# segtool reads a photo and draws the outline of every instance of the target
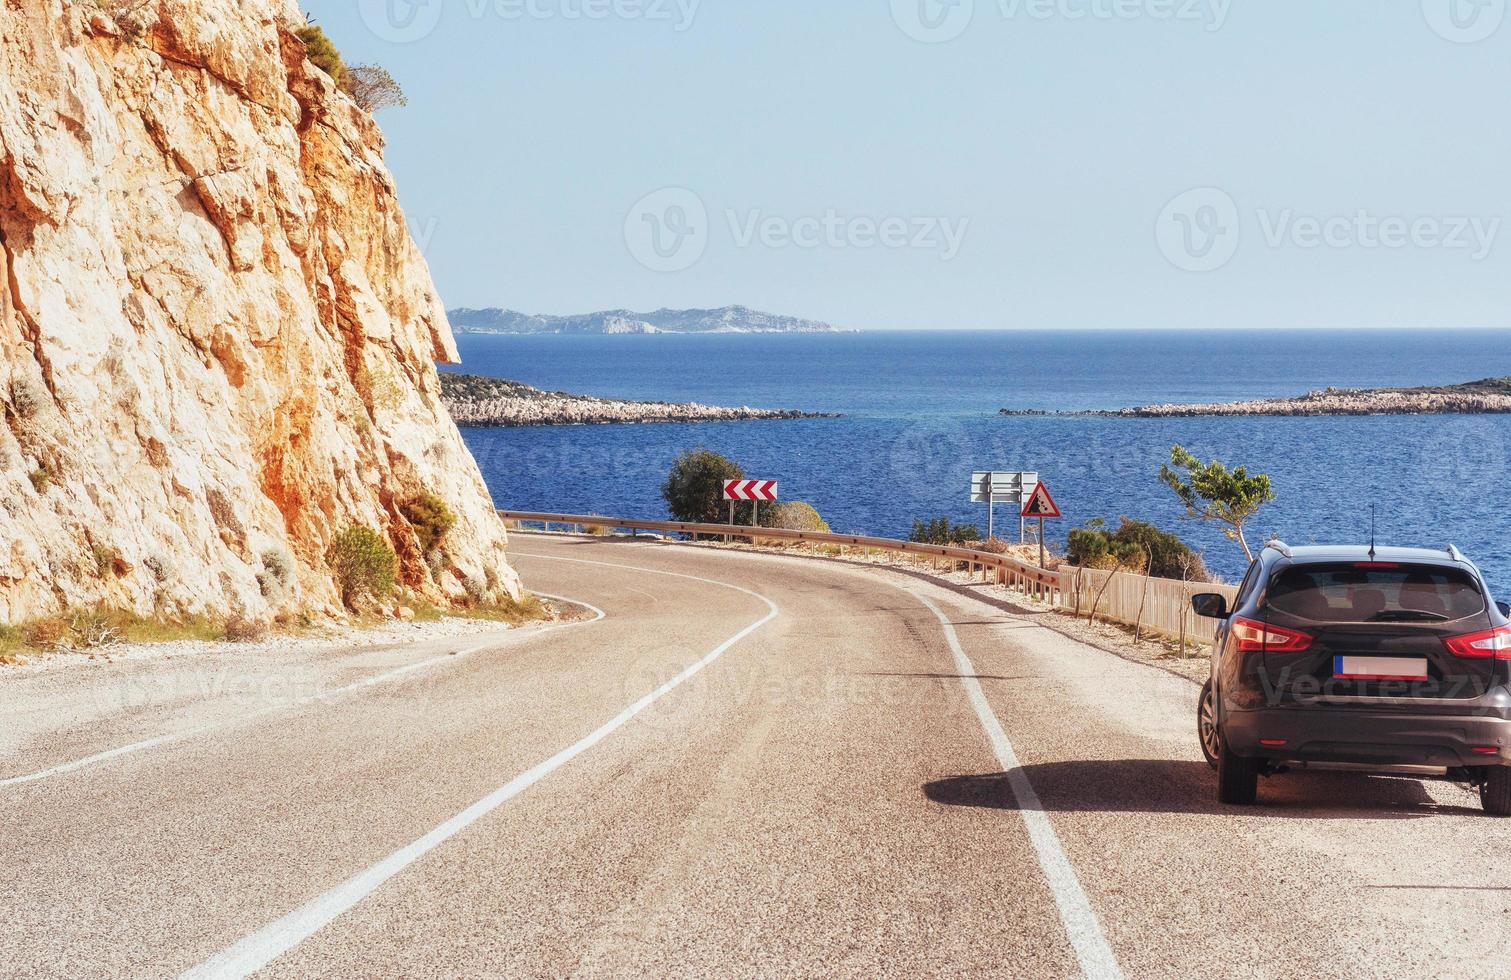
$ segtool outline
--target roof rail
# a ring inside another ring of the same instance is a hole
[[[1456,546],[1450,543],[1447,547],[1446,551],[1453,560],[1467,563],[1468,560]]]
[[[1264,548],[1269,549],[1274,549],[1287,558],[1291,558],[1292,554],[1290,546],[1280,539],[1277,538],[1266,541]]]

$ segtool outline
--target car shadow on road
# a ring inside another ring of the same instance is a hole
[[[1350,773],[1288,772],[1261,781],[1257,807],[1233,807],[1216,803],[1216,774],[1206,762],[1182,760],[1085,760],[1036,764],[1021,767],[1039,799],[1040,809],[1052,812],[1135,812],[1231,815],[1239,812],[1256,816],[1313,819],[1418,818],[1447,814],[1479,814],[1478,807],[1445,805],[1432,798],[1420,780]],[[1021,809],[1005,773],[949,777],[924,784],[923,791],[928,800],[945,805],[1001,809]]]

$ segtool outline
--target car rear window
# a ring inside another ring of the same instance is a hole
[[[1282,613],[1312,620],[1341,622],[1438,621],[1456,620],[1478,614],[1486,608],[1482,594],[1471,576],[1459,569],[1439,566],[1344,563],[1339,564],[1295,566],[1285,570],[1271,583],[1265,605]]]

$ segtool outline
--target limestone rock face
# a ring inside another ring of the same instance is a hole
[[[506,536],[476,466],[442,404],[434,361],[457,359],[450,328],[425,264],[404,223],[376,125],[309,62],[295,33],[305,18],[288,0],[28,0],[0,4],[0,472],[0,623],[98,602],[144,613],[267,616],[294,610],[338,611],[340,599],[325,558],[334,535],[356,523],[384,533],[400,557],[401,582],[432,600],[513,596],[519,586],[505,559]],[[422,554],[405,505],[427,491],[444,499],[458,519],[439,553]]]

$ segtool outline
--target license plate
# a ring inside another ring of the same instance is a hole
[[[1393,680],[1422,681],[1428,679],[1426,658],[1338,656],[1334,658],[1334,678],[1361,680]]]

